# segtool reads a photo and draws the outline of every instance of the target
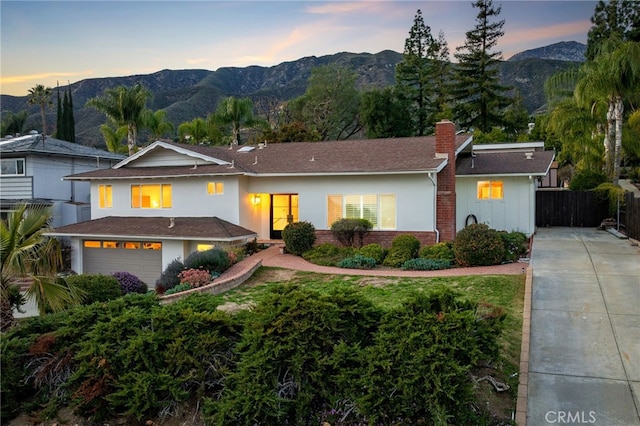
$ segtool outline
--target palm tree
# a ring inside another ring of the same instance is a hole
[[[39,84],[34,87],[28,90],[29,95],[28,102],[29,105],[39,105],[41,114],[42,126],[42,130],[43,144],[46,137],[46,108],[52,106],[53,104],[51,100],[52,94],[52,87],[46,87],[41,84]]]
[[[122,143],[127,137],[127,126],[122,126],[115,128],[108,124],[104,124],[100,126],[101,135],[102,134],[108,151],[110,152],[123,154],[128,151],[127,146]]]
[[[612,170],[610,175],[613,183],[617,185],[620,174],[620,165],[621,161],[624,102],[631,96],[637,95],[640,90],[640,42],[614,43],[615,48],[606,50],[606,44],[602,53],[591,62],[586,63],[582,70],[582,75],[576,85],[574,95],[578,103],[592,105],[599,99],[606,99],[608,105],[607,122],[607,131],[610,141],[616,140],[611,146]]]
[[[5,220],[0,221],[0,281],[2,321],[1,328],[5,329],[13,324],[13,307],[12,303],[17,301],[10,296],[15,295],[15,283],[17,279],[27,278],[31,283],[26,292],[26,298],[34,298],[41,315],[45,314],[48,309],[59,311],[64,309],[70,305],[78,303],[82,297],[82,291],[56,280],[56,275],[62,263],[62,259],[59,241],[44,235],[50,230],[51,210],[48,206],[20,204]]]
[[[253,115],[253,106],[252,101],[248,98],[243,98],[239,99],[234,97],[229,97],[222,100],[217,109],[214,115],[217,122],[226,125],[231,125],[232,131],[232,140],[234,144],[240,144],[240,129],[243,124],[252,125],[255,121]]]
[[[129,155],[135,154],[137,146],[137,133],[142,124],[142,118],[147,99],[150,95],[149,91],[137,83],[132,87],[121,86],[106,90],[104,96],[93,98],[87,101],[87,105],[96,109],[104,113],[107,117],[116,127],[127,126],[127,142]]]
[[[191,144],[198,144],[207,140],[207,126],[206,122],[203,118],[199,117],[191,121],[182,123],[178,128],[179,137],[181,141],[187,142]]]
[[[158,140],[168,133],[173,133],[174,127],[172,123],[166,120],[167,112],[163,110],[159,110],[154,112],[150,110],[145,110],[143,113],[142,121],[145,127],[151,132],[151,136],[153,139],[153,141]]]

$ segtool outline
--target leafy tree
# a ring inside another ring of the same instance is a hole
[[[510,101],[504,94],[508,88],[499,84],[499,70],[498,66],[501,55],[500,51],[490,52],[497,44],[499,39],[504,33],[502,29],[505,21],[491,21],[500,14],[501,7],[493,7],[492,0],[476,0],[472,5],[479,10],[476,19],[476,24],[473,30],[466,32],[466,41],[464,45],[459,47],[454,55],[459,62],[454,72],[455,76],[452,88],[452,95],[455,100],[454,119],[460,126],[467,129],[476,128],[484,132],[489,132],[493,126],[502,126],[504,122],[503,109],[509,105]]]
[[[13,304],[19,305],[23,302],[22,297],[15,298],[15,283],[17,279],[26,278],[32,282],[26,292],[26,298],[34,298],[42,316],[47,310],[60,311],[72,304],[78,304],[81,300],[81,292],[65,283],[56,280],[56,274],[62,264],[62,259],[59,241],[44,235],[50,230],[51,210],[46,206],[21,204],[5,220],[0,221],[0,293],[2,321],[0,325],[3,330],[13,324]]]
[[[163,110],[153,111],[147,109],[142,112],[142,122],[145,128],[149,130],[151,134],[152,142],[160,139],[167,134],[171,134],[173,132],[174,128],[173,124],[166,120],[167,112]]]
[[[383,138],[411,136],[412,132],[411,122],[407,118],[410,114],[408,102],[401,98],[393,87],[389,87],[381,89],[376,89],[363,93],[360,110],[360,115],[365,128],[367,138]]]
[[[54,104],[51,102],[52,92],[52,88],[43,86],[45,85],[38,84],[29,90],[28,105],[38,105],[40,108],[42,127],[42,131],[43,143],[46,136],[46,108],[51,106]]]
[[[147,99],[150,95],[149,91],[141,85],[137,84],[132,87],[120,86],[111,89],[107,89],[102,97],[96,97],[87,101],[87,106],[92,107],[104,113],[107,117],[116,127],[127,126],[127,142],[129,155],[135,154],[137,146],[137,133],[142,124],[142,114],[145,108]]]
[[[409,32],[409,36],[405,41],[403,60],[397,65],[396,74],[396,82],[398,89],[410,103],[410,115],[413,122],[413,133],[421,137],[432,129],[436,114],[445,102],[444,88],[449,68],[448,59],[448,49],[443,33],[437,41],[432,35],[430,27],[425,24],[420,10],[418,10],[414,18],[414,23]]]
[[[314,68],[311,72],[307,89],[304,95],[295,99],[289,104],[294,121],[301,121],[309,128],[317,132],[320,136],[320,140],[341,140],[348,139],[362,130],[362,124],[359,116],[360,94],[356,87],[356,73],[348,68],[334,64]]]
[[[294,121],[294,122],[280,126],[277,130],[264,129],[259,140],[264,141],[271,143],[292,142],[300,142],[317,141],[321,138],[318,133],[310,129],[303,123],[299,121]]]
[[[27,110],[23,110],[17,113],[2,111],[2,118],[0,126],[0,136],[10,135],[14,135],[23,132],[24,127],[28,114]]]
[[[588,33],[587,46],[585,57],[589,60],[595,60],[601,43],[609,39],[613,36],[624,41],[640,41],[640,5],[637,1],[625,0],[611,0],[607,3],[601,0],[596,6],[594,14],[591,18],[592,26]]]

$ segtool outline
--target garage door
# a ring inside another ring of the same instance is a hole
[[[162,272],[162,246],[160,242],[124,241],[110,241],[86,240],[83,244],[83,273],[110,274],[114,272],[128,272],[135,275],[147,284],[148,288],[154,288],[155,282],[160,276]]]

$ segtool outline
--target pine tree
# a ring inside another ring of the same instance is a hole
[[[607,3],[601,0],[596,6],[591,21],[593,25],[589,31],[585,56],[588,61],[594,60],[598,53],[601,43],[613,37],[623,41],[640,41],[640,3],[636,1],[624,0],[620,1],[616,0],[612,0]]]
[[[411,104],[411,116],[414,134],[421,136],[430,132],[435,124],[435,116],[439,111],[441,100],[443,96],[444,85],[440,84],[446,77],[447,69],[440,60],[445,56],[448,63],[448,48],[442,34],[438,41],[432,36],[430,27],[424,23],[421,10],[417,10],[412,27],[409,32],[409,36],[405,41],[405,45],[402,62],[397,65],[396,72],[396,86],[401,97]]]
[[[63,131],[60,136],[61,140],[70,141],[70,133],[68,125],[69,125],[69,113],[70,115],[69,104],[68,94],[65,90],[63,101],[62,123],[62,127]]]
[[[479,9],[474,29],[466,33],[466,41],[464,45],[459,47],[454,55],[459,63],[455,70],[455,81],[452,87],[452,96],[455,100],[454,117],[457,124],[466,129],[474,128],[486,132],[490,132],[493,126],[503,126],[503,111],[510,103],[510,99],[503,94],[510,89],[499,84],[499,69],[498,64],[501,59],[501,51],[490,52],[496,46],[499,38],[503,35],[504,20],[492,22],[500,13],[501,7],[494,8],[491,0],[476,0],[472,6]]]

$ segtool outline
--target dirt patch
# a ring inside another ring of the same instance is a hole
[[[368,276],[362,278],[358,280],[358,284],[363,287],[370,286],[375,288],[379,288],[399,283],[397,278],[384,277]]]
[[[223,304],[218,306],[217,309],[224,312],[231,314],[233,314],[243,310],[247,310],[253,308],[255,305],[251,303],[238,304],[238,303],[231,302],[227,302]]]
[[[511,423],[515,410],[516,403],[514,394],[517,389],[508,388],[508,390],[498,391],[496,387],[500,388],[504,385],[508,385],[509,379],[503,372],[489,368],[482,368],[472,372],[475,382],[474,392],[479,409],[486,410],[491,416],[496,425],[507,425]],[[492,379],[495,381],[496,385],[492,383]]]
[[[263,284],[267,282],[287,282],[293,280],[297,272],[293,270],[274,268],[263,268],[256,274],[255,274],[244,283],[243,285],[248,287],[252,287]]]

